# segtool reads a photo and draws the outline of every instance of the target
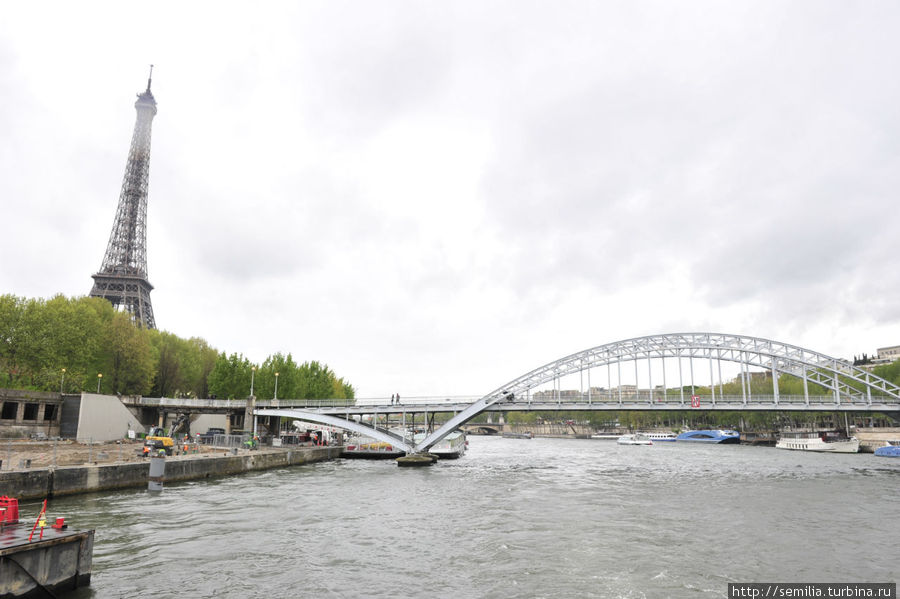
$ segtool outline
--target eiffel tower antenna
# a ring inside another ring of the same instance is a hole
[[[116,309],[130,312],[133,322],[139,326],[152,329],[156,327],[149,295],[153,287],[148,281],[146,251],[146,222],[152,121],[157,112],[156,102],[150,90],[153,65],[151,65],[146,91],[139,94],[135,106],[137,116],[116,213],[108,244],[100,270],[92,276],[94,284],[89,296],[107,298]]]

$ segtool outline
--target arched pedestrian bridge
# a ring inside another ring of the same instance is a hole
[[[881,413],[900,419],[900,387],[844,360],[789,344],[755,337],[713,333],[681,333],[641,337],[602,345],[555,360],[506,383],[478,400],[463,402],[403,399],[401,404],[356,401],[353,405],[325,405],[321,402],[281,402],[277,407],[260,402],[256,416],[279,416],[329,424],[384,440],[407,452],[425,451],[464,423],[485,411],[666,410],[702,409],[709,410],[811,411]],[[352,416],[425,413],[454,412],[454,417],[416,444]],[[798,393],[780,394],[778,380],[784,381],[793,377]],[[579,377],[580,391],[562,390],[560,381]],[[759,393],[760,381],[769,381],[770,389],[765,393]],[[735,384],[740,384],[740,393],[734,393]],[[533,392],[548,385],[553,388]],[[725,394],[726,384],[733,390]]]

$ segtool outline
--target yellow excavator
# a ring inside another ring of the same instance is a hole
[[[154,426],[150,428],[149,432],[145,438],[144,449],[145,454],[152,454],[159,453],[161,449],[167,455],[172,455],[174,447],[174,439],[170,436],[166,435],[163,428]]]
[[[145,438],[144,449],[144,454],[158,454],[160,450],[164,450],[167,455],[172,455],[175,445],[175,439],[182,429],[187,429],[189,422],[189,414],[180,414],[167,434],[165,430],[161,427],[154,426],[150,428]]]

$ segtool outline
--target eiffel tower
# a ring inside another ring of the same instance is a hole
[[[149,295],[153,287],[148,281],[146,251],[146,223],[152,119],[157,113],[156,102],[151,92],[152,64],[146,90],[139,94],[135,105],[137,116],[116,214],[105,255],[99,272],[92,275],[94,284],[89,296],[107,298],[116,309],[130,312],[133,322],[139,326],[152,329],[156,327]]]

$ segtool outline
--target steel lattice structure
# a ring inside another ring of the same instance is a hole
[[[139,94],[135,106],[137,116],[115,218],[100,271],[92,276],[94,284],[89,296],[106,298],[117,308],[129,312],[136,324],[148,328],[156,328],[149,292],[154,288],[148,281],[146,248],[146,222],[152,121],[157,112],[156,102],[151,92],[152,66],[146,90]]]
[[[360,432],[390,443],[408,452],[423,452],[483,411],[581,410],[680,410],[692,407],[716,410],[798,410],[882,413],[897,416],[900,412],[900,387],[846,361],[786,343],[748,336],[713,333],[675,333],[634,338],[599,346],[558,359],[516,378],[474,402],[417,404],[308,406],[304,408],[259,408],[254,413],[259,416],[280,416],[325,423]],[[351,414],[373,414],[385,413],[452,412],[456,414],[413,448],[397,435],[351,420]],[[637,372],[639,362],[647,361],[649,395],[644,400],[634,396],[623,399],[620,373],[616,387],[591,401],[590,372],[592,368],[616,366],[633,361]],[[540,400],[532,402],[529,391],[542,385],[584,371],[588,373],[588,394],[563,400],[558,396],[551,402]],[[693,406],[690,397],[685,404],[684,390],[687,381],[682,380],[682,359],[687,359],[692,369],[696,359],[709,361],[710,397],[704,397],[701,405]],[[740,364],[741,396],[723,396],[721,368],[715,383],[714,364],[723,361]],[[751,366],[771,373],[773,395],[750,395]],[[783,373],[803,381],[804,395],[779,397],[777,380]],[[662,361],[662,384],[654,390],[651,365],[653,360]],[[677,359],[678,376],[666,379],[666,359]],[[808,387],[810,383],[826,388],[831,396],[810,396]]]
[[[867,406],[872,404],[873,390],[879,397],[895,404],[900,401],[900,387],[848,362],[790,344],[754,337],[713,333],[678,333],[641,337],[602,345],[558,359],[519,377],[486,395],[452,418],[444,426],[427,436],[416,448],[417,452],[426,450],[445,436],[481,412],[497,403],[522,401],[524,393],[545,383],[592,368],[630,361],[672,358],[681,358],[698,358],[711,360],[723,360],[741,364],[742,379],[746,369],[752,366],[761,367],[771,371],[773,381],[777,381],[780,372],[803,379],[808,404],[807,384],[812,382],[828,389],[833,393],[835,405],[840,405],[843,399]],[[773,407],[778,408],[777,383],[774,387]]]

